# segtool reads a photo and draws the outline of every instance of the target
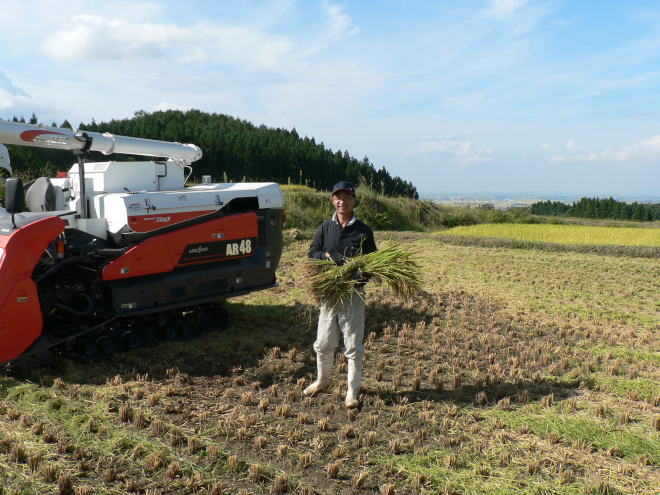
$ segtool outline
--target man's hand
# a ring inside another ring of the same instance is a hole
[[[332,252],[334,253],[326,253],[326,257],[334,262],[337,266],[341,266],[345,264],[347,261],[346,257],[341,254],[337,252]]]

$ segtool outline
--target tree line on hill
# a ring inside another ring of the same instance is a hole
[[[273,181],[281,183],[302,184],[321,190],[330,189],[335,182],[342,179],[369,185],[373,189],[388,196],[419,197],[415,185],[397,176],[393,177],[384,167],[377,169],[366,156],[360,161],[346,152],[334,151],[312,138],[300,136],[295,129],[269,128],[264,125],[256,126],[250,122],[225,115],[194,110],[185,111],[169,110],[149,113],[142,111],[136,112],[133,118],[97,123],[92,119],[91,123],[80,123],[77,128],[97,132],[108,132],[119,135],[196,144],[204,151],[202,159],[194,163],[193,180],[200,180],[202,175],[211,175],[215,181]],[[29,174],[52,175],[55,171],[68,169],[73,162],[71,154],[46,149],[10,146],[12,165],[17,171]],[[33,113],[29,123],[38,124],[38,117]],[[66,119],[59,127],[73,128]],[[25,122],[24,118],[13,117],[14,122]],[[109,158],[99,154],[101,162]]]
[[[588,198],[584,197],[571,205],[558,201],[546,201],[533,203],[531,206],[531,213],[540,215],[563,216],[590,218],[644,221],[649,221],[660,220],[660,204],[647,204],[635,202],[631,203],[627,203],[609,198]]]

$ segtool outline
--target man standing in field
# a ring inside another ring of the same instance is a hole
[[[313,347],[317,357],[317,380],[304,390],[305,395],[312,395],[325,388],[329,384],[334,358],[334,353],[339,344],[339,332],[343,335],[346,357],[348,361],[348,387],[345,403],[348,408],[356,408],[359,404],[359,392],[362,375],[364,349],[363,340],[364,335],[365,307],[364,298],[354,293],[350,300],[339,308],[332,308],[323,304],[321,305],[316,338]],[[335,209],[332,219],[324,221],[315,234],[309,252],[309,258],[330,260],[338,265],[344,264],[347,258],[360,254],[366,254],[377,251],[372,230],[354,216],[354,209],[358,203],[354,187],[350,182],[340,181],[332,188],[332,203]]]

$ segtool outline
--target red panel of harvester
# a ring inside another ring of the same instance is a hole
[[[41,335],[42,319],[37,287],[32,279],[32,274],[36,265],[51,241],[63,232],[66,223],[58,217],[49,217],[32,223],[14,231],[8,236],[0,235],[0,247],[5,251],[0,261],[0,317],[0,362],[10,361],[18,357]]]
[[[184,228],[147,239],[129,250],[120,257],[108,264],[103,270],[103,280],[111,280],[122,279],[171,271],[182,264],[181,259],[187,247],[193,245],[215,243],[225,243],[230,240],[250,238],[254,239],[258,238],[258,224],[256,212],[249,212],[217,218],[204,223]],[[199,259],[199,263],[215,261],[226,256],[214,256]],[[253,252],[232,256],[234,258],[250,256]]]

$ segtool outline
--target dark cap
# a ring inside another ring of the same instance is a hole
[[[332,192],[333,196],[336,192],[343,190],[350,192],[354,197],[355,195],[355,188],[353,184],[347,181],[340,181],[333,186]]]

